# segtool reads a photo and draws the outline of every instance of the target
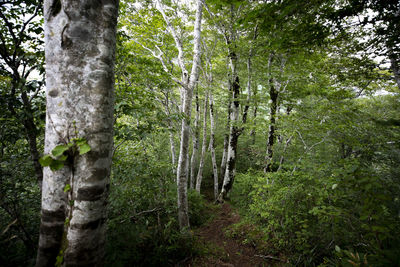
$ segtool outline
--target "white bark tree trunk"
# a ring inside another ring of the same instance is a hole
[[[177,171],[178,199],[178,220],[181,231],[190,227],[189,220],[187,190],[188,180],[189,146],[190,124],[192,100],[193,90],[197,82],[199,74],[199,69],[201,49],[201,25],[203,4],[203,0],[197,0],[195,20],[193,35],[194,37],[194,43],[192,67],[189,78],[188,72],[184,63],[184,52],[182,43],[168,17],[164,11],[163,6],[159,0],[157,0],[157,9],[159,10],[167,24],[167,28],[174,39],[178,53],[178,63],[181,69],[182,75],[182,79],[180,83],[182,87],[181,93],[182,105],[182,110],[184,117],[182,120],[180,151],[179,155]]]
[[[220,170],[221,180],[223,180],[226,169],[227,158],[229,142],[229,138],[230,122],[230,116],[231,110],[230,112],[231,106],[231,101],[229,101],[228,114],[226,129],[226,132],[224,136],[223,152],[221,161]]]
[[[241,132],[238,127],[239,119],[240,105],[239,101],[240,93],[240,88],[239,77],[237,71],[238,55],[237,57],[236,36],[237,32],[234,28],[234,17],[235,9],[233,3],[231,6],[231,17],[229,33],[227,31],[224,37],[227,45],[229,57],[230,77],[229,83],[230,83],[232,96],[232,100],[230,108],[230,120],[231,124],[230,127],[228,147],[227,158],[227,165],[225,170],[223,184],[217,202],[223,202],[227,194],[231,189],[234,181],[236,170],[236,159],[238,138]]]
[[[44,4],[45,29],[46,83],[47,106],[46,117],[45,153],[49,155],[55,146],[70,142],[74,138],[80,137],[86,139],[91,148],[89,153],[82,155],[75,155],[61,170],[51,171],[48,167],[44,168],[42,200],[42,211],[38,252],[36,266],[54,266],[57,255],[63,256],[63,266],[102,266],[104,254],[106,209],[106,198],[108,193],[113,139],[114,69],[116,24],[118,11],[118,0],[103,2],[91,1],[87,2],[66,0],[46,0]],[[65,184],[70,184],[71,189],[68,195],[64,191]]]
[[[202,180],[203,178],[203,172],[205,159],[205,155],[207,147],[207,122],[208,102],[208,92],[206,92],[204,103],[203,118],[203,129],[202,148],[201,155],[200,159],[199,168],[197,176],[196,187],[196,191],[200,193]]]
[[[211,92],[209,101],[210,109],[210,141],[211,155],[213,172],[214,188],[214,200],[217,200],[218,196],[218,174],[215,149],[215,135],[214,131],[215,127],[214,120],[214,101],[212,93]]]
[[[190,188],[194,190],[195,184],[195,168],[197,164],[197,158],[199,143],[199,126],[198,126],[200,114],[200,109],[199,105],[198,92],[196,92],[195,101],[196,99],[195,106],[196,113],[195,116],[194,126],[192,129],[193,132],[192,137],[192,153],[190,171]]]
[[[173,172],[175,175],[176,171],[176,151],[174,137],[172,130],[171,132],[170,130],[169,135],[170,145],[171,159],[173,168]]]

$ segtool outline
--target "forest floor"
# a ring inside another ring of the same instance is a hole
[[[210,204],[214,212],[212,218],[206,223],[193,231],[198,239],[199,244],[203,251],[199,256],[189,259],[177,265],[178,266],[191,267],[206,267],[210,266],[221,267],[245,267],[268,266],[280,266],[264,259],[262,255],[258,255],[256,248],[250,244],[245,244],[242,238],[228,234],[231,226],[241,221],[240,216],[234,208],[227,202],[220,205]]]

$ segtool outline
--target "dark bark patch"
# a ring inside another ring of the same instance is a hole
[[[50,8],[51,16],[54,17],[58,15],[62,8],[62,5],[60,0],[54,0]]]
[[[49,223],[56,222],[64,222],[65,218],[65,209],[66,208],[62,207],[57,210],[54,211],[46,210],[43,209],[41,214],[41,218],[42,222],[51,222]]]
[[[66,24],[61,34],[61,48],[63,49],[67,49],[71,48],[73,44],[72,39],[67,36],[66,32],[69,27],[69,24]]]
[[[90,187],[83,187],[78,189],[77,197],[76,200],[81,201],[95,201],[101,199],[102,195],[105,190],[104,186],[92,186]]]
[[[42,223],[40,227],[40,234],[43,235],[50,236],[57,240],[58,238],[60,241],[64,230],[64,223],[55,225],[47,225]]]
[[[89,223],[77,224],[71,224],[71,229],[88,230],[86,229],[94,230],[98,228],[104,224],[105,220],[105,218],[101,218],[96,220],[88,222]]]
[[[49,91],[48,95],[51,97],[57,97],[59,93],[60,92],[56,89],[52,89],[54,90]]]
[[[97,169],[93,171],[92,172],[90,176],[86,179],[84,180],[87,182],[95,182],[104,180],[107,177],[108,173],[108,169],[104,168],[105,169]]]
[[[104,250],[105,242],[101,242],[92,245],[88,248],[76,247],[66,250],[65,260],[66,266],[92,267],[93,266],[103,266],[104,254]]]
[[[56,258],[60,250],[60,245],[54,245],[50,247],[39,247],[38,251],[38,255],[37,259],[36,266],[55,266]]]

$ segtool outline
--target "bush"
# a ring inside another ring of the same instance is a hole
[[[180,233],[177,218],[176,195],[177,189],[171,166],[162,161],[158,160],[156,156],[162,157],[161,153],[150,153],[150,147],[146,149],[148,154],[142,154],[134,150],[128,144],[116,156],[114,160],[109,199],[109,216],[107,235],[108,240],[107,244],[106,265],[115,267],[120,266],[172,266],[184,259],[197,253],[193,237],[189,235]],[[196,191],[189,190],[188,194],[190,222],[193,227],[201,224],[208,218],[204,214],[206,210],[205,201]],[[134,155],[135,161],[131,162]]]
[[[399,249],[399,231],[400,227],[396,209],[391,208],[395,197],[385,188],[391,188],[362,167],[355,161],[347,161],[342,164],[341,168],[323,168],[314,172],[278,172],[265,174],[253,171],[237,176],[232,198],[251,221],[255,224],[259,224],[265,234],[264,238],[268,240],[268,252],[282,253],[290,258],[291,263],[297,265],[315,265],[330,262],[338,263],[340,258],[335,251],[335,246],[350,251],[359,252],[363,255],[367,255],[368,262],[376,266],[397,265],[400,258],[392,253]]]

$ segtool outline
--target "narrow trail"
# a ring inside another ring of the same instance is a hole
[[[224,204],[215,208],[216,213],[211,221],[202,226],[194,231],[199,240],[206,249],[205,255],[192,259],[180,266],[190,267],[188,266],[199,267],[203,266],[240,267],[268,266],[264,260],[256,255],[256,249],[249,244],[244,244],[241,240],[230,237],[225,234],[227,227],[240,221],[240,216],[231,207],[229,203],[224,203]]]

